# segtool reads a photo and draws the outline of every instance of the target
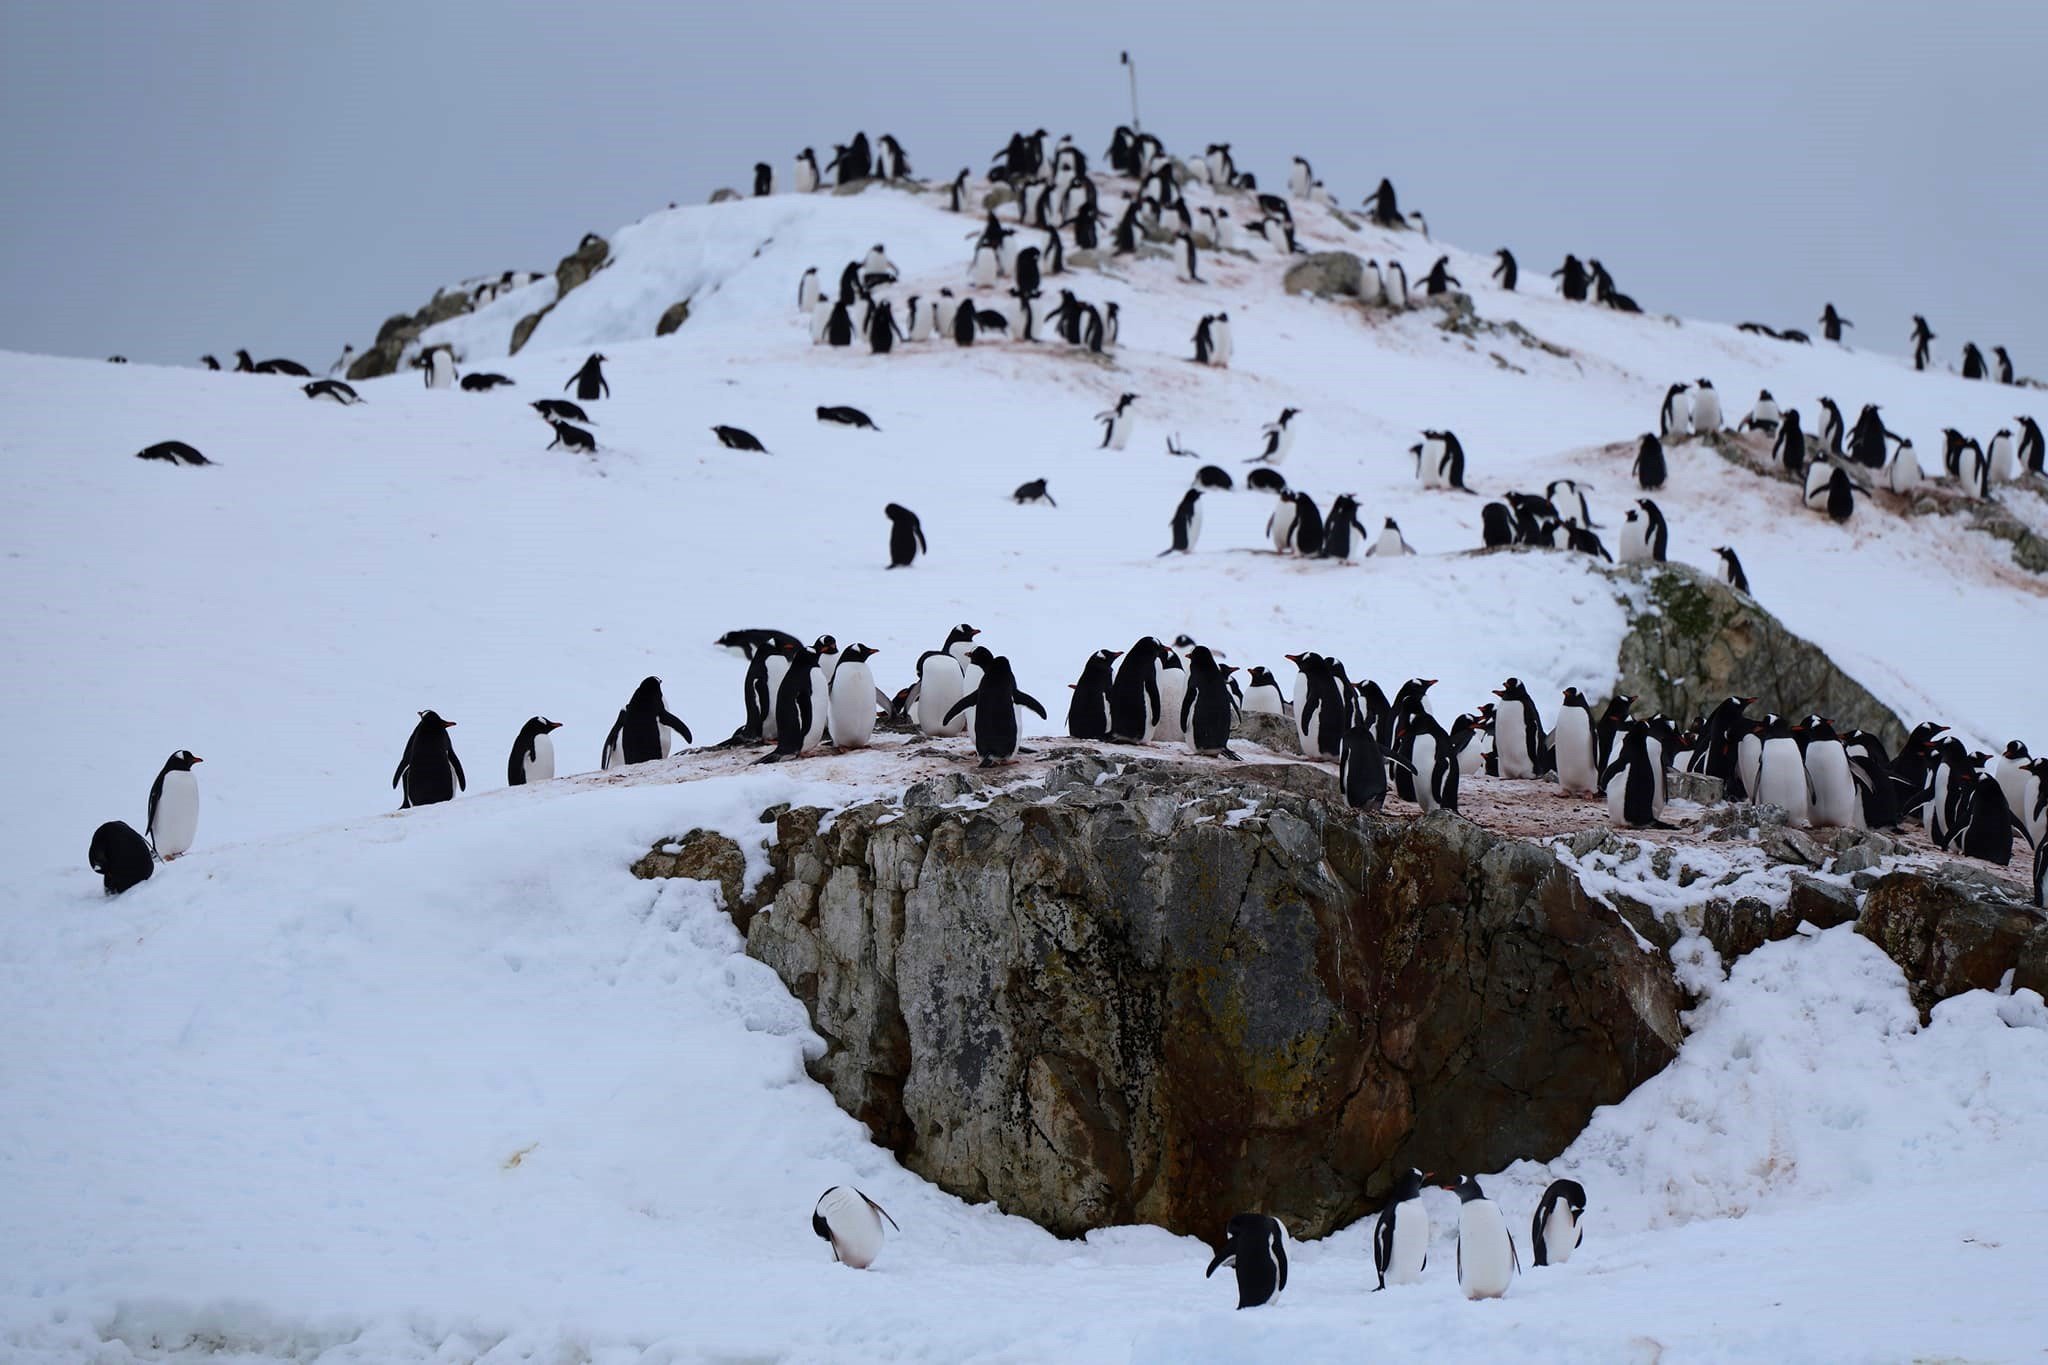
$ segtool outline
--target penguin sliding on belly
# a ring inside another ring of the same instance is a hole
[[[1205,1280],[1225,1264],[1234,1268],[1239,1292],[1238,1309],[1262,1306],[1285,1288],[1288,1274],[1285,1231],[1277,1219],[1265,1214],[1241,1213],[1229,1219],[1224,1241],[1205,1271]]]

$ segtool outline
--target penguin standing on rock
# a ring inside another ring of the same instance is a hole
[[[688,726],[667,710],[662,695],[660,678],[649,676],[640,683],[624,709],[620,713],[605,742],[606,753],[616,753],[619,761],[628,765],[668,758],[671,748],[670,731],[680,734],[686,744],[694,741]]]
[[[1505,292],[1515,292],[1518,279],[1518,265],[1511,251],[1506,248],[1501,248],[1496,251],[1497,263],[1492,272],[1492,276]]]
[[[1624,731],[1614,757],[1601,771],[1601,785],[1606,794],[1610,821],[1633,828],[1668,828],[1662,821],[1663,787],[1661,754],[1651,752],[1656,745],[1645,722],[1633,720]]]
[[[778,730],[776,748],[756,761],[760,765],[813,752],[822,741],[830,715],[829,676],[816,649],[784,646],[789,665],[775,693],[775,713]]]
[[[1732,547],[1722,546],[1714,549],[1719,561],[1719,576],[1722,581],[1739,592],[1750,594],[1751,590],[1746,574],[1737,553]]]
[[[1579,688],[1570,687],[1565,690],[1552,741],[1560,787],[1567,794],[1591,796],[1599,792],[1599,762],[1596,739],[1595,721],[1588,701]]]
[[[602,365],[606,358],[600,353],[592,353],[564,386],[565,390],[574,385],[579,401],[589,402],[609,397],[609,385],[602,372]]]
[[[1579,1182],[1558,1178],[1546,1188],[1532,1219],[1533,1264],[1538,1267],[1565,1263],[1581,1243],[1583,1236],[1581,1221],[1586,1205],[1586,1192]]]
[[[1517,1252],[1499,1207],[1486,1197],[1477,1181],[1472,1176],[1461,1176],[1454,1182],[1440,1187],[1456,1192],[1461,1202],[1457,1246],[1457,1264],[1460,1287],[1467,1299],[1498,1298],[1504,1296],[1513,1275],[1521,1270]]]
[[[1373,724],[1361,713],[1353,716],[1344,734],[1339,755],[1339,778],[1346,802],[1351,808],[1373,813],[1382,812],[1387,791],[1387,759],[1377,740]],[[1386,1267],[1383,1262],[1380,1267],[1383,1287]]]
[[[1379,1280],[1374,1292],[1384,1289],[1390,1280],[1397,1285],[1417,1283],[1426,1267],[1430,1237],[1430,1222],[1427,1210],[1420,1198],[1423,1185],[1431,1178],[1418,1169],[1411,1169],[1397,1179],[1376,1221],[1373,1236],[1374,1263]]]
[[[1126,653],[1113,681],[1110,692],[1110,739],[1123,742],[1145,742],[1158,727],[1163,710],[1158,674],[1164,648],[1154,636],[1142,638]]]
[[[898,504],[886,504],[884,511],[891,523],[889,569],[911,566],[918,553],[928,553],[928,545],[917,514]]]
[[[403,784],[402,809],[450,801],[459,790],[466,789],[466,777],[447,733],[456,722],[444,720],[431,710],[418,712],[419,720],[408,740],[392,780],[394,789]]]
[[[948,723],[972,707],[971,732],[981,767],[986,768],[1013,761],[1019,749],[1018,708],[1030,709],[1042,719],[1048,718],[1045,707],[1036,699],[1018,688],[1008,656],[995,656],[985,647],[977,646],[969,653],[969,661],[981,670],[978,687],[959,698],[945,714]]]
[[[190,849],[195,837],[199,811],[199,797],[193,766],[203,760],[182,748],[168,758],[154,781],[149,796],[147,826],[150,843],[157,857],[168,863]]]
[[[1526,779],[1535,777],[1542,748],[1542,729],[1536,706],[1525,685],[1517,678],[1510,677],[1494,694],[1499,700],[1494,716],[1495,748],[1499,776],[1508,779]]]
[[[1229,676],[1236,668],[1218,665],[1209,647],[1197,645],[1189,652],[1186,690],[1179,709],[1180,727],[1191,749],[1198,754],[1236,760],[1238,756],[1228,747],[1236,704],[1229,688]]]
[[[872,736],[876,714],[878,693],[868,662],[878,651],[857,642],[842,652],[838,665],[829,674],[829,734],[834,747],[841,750],[867,746]]]
[[[1268,1215],[1242,1212],[1229,1220],[1224,1241],[1205,1271],[1205,1279],[1211,1277],[1216,1269],[1228,1265],[1234,1268],[1238,1287],[1238,1309],[1263,1306],[1286,1287],[1287,1277],[1286,1234],[1278,1220]]]
[[[853,1269],[866,1269],[876,1260],[884,1241],[883,1220],[900,1232],[900,1228],[882,1207],[863,1193],[850,1186],[833,1186],[823,1193],[814,1209],[812,1227],[815,1234],[830,1245],[834,1260]]]
[[[1123,651],[1100,649],[1091,655],[1078,682],[1069,686],[1074,694],[1070,701],[1067,718],[1068,735],[1075,739],[1102,740],[1110,738],[1110,693],[1114,678],[1113,665]]]
[[[519,786],[551,780],[555,775],[555,757],[551,733],[562,725],[540,715],[529,719],[518,733],[508,759],[507,786]]]

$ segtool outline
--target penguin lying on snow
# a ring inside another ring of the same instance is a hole
[[[1046,479],[1041,478],[1020,485],[1012,495],[1015,502],[1020,505],[1042,501],[1056,508],[1057,504],[1049,493]]]
[[[215,463],[192,446],[180,441],[164,441],[137,452],[137,458],[147,460],[161,460],[174,465],[203,466]]]
[[[543,399],[534,401],[530,405],[544,420],[573,422],[588,425],[597,425],[580,405],[571,401],[558,399]]]
[[[853,428],[880,431],[867,414],[856,408],[848,406],[817,406],[816,411],[817,419],[821,422],[848,426]]]
[[[504,375],[486,372],[479,372],[463,376],[459,383],[460,390],[471,392],[489,392],[497,387],[514,385],[514,381]]]
[[[90,869],[101,874],[105,892],[110,895],[120,894],[153,876],[155,859],[142,835],[122,821],[109,821],[96,828],[90,844],[88,858]]]
[[[1205,1271],[1205,1279],[1211,1277],[1216,1269],[1229,1264],[1235,1271],[1239,1294],[1238,1309],[1264,1305],[1285,1288],[1287,1280],[1286,1234],[1279,1221],[1266,1214],[1242,1213],[1232,1217],[1227,1225],[1224,1241]]]
[[[549,423],[556,436],[545,449],[551,450],[559,446],[568,450],[596,454],[597,447],[594,435],[590,432],[565,421],[554,420]]]
[[[357,404],[363,401],[355,390],[346,382],[336,379],[323,379],[301,386],[309,399],[326,399],[345,406]]]
[[[722,424],[714,425],[711,429],[724,447],[735,450],[768,453],[756,437],[743,429]]]

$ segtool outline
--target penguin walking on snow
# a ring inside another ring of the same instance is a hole
[[[1497,262],[1491,275],[1505,292],[1515,292],[1518,279],[1518,265],[1511,251],[1506,248],[1501,248],[1496,251]]]
[[[1532,1218],[1533,1265],[1539,1267],[1566,1263],[1583,1240],[1581,1221],[1586,1205],[1586,1192],[1579,1182],[1558,1178],[1547,1187]]]
[[[553,779],[555,775],[555,757],[551,733],[562,725],[540,715],[529,719],[518,733],[508,759],[507,786],[527,785]]]
[[[1129,439],[1132,423],[1130,408],[1138,400],[1135,394],[1123,393],[1112,409],[1097,414],[1095,420],[1104,423],[1103,437],[1099,449],[1125,450]]]
[[[403,784],[402,809],[450,801],[459,790],[466,789],[466,777],[446,731],[456,722],[444,720],[431,710],[424,710],[408,740],[392,780],[394,789]]]
[[[850,1186],[834,1186],[825,1191],[814,1208],[812,1227],[815,1234],[829,1244],[835,1261],[854,1269],[866,1269],[875,1262],[884,1242],[883,1219],[900,1233],[900,1227],[882,1207],[863,1193]]]
[[[344,406],[354,405],[362,401],[355,389],[344,381],[337,379],[323,379],[301,386],[309,399],[325,399]]]
[[[886,504],[884,511],[891,523],[889,569],[911,566],[918,553],[928,553],[928,545],[917,514],[898,504]]]
[[[1368,557],[1399,557],[1417,554],[1407,543],[1395,519],[1387,516],[1384,520],[1382,530],[1367,553]]]
[[[1426,1268],[1430,1238],[1430,1219],[1420,1197],[1425,1182],[1430,1178],[1418,1169],[1412,1168],[1397,1179],[1376,1221],[1373,1236],[1374,1263],[1379,1280],[1374,1292],[1384,1289],[1389,1282],[1399,1285],[1417,1283]]]
[[[1160,552],[1159,557],[1175,553],[1191,553],[1199,536],[1201,524],[1200,502],[1202,495],[1201,488],[1191,487],[1184,494],[1173,515],[1171,525],[1173,542],[1167,550]]]
[[[1291,425],[1292,419],[1300,414],[1300,410],[1285,406],[1276,421],[1262,428],[1263,445],[1260,454],[1249,463],[1263,463],[1275,465],[1283,463],[1291,449],[1294,437],[1294,431]]]
[[[149,796],[147,826],[149,841],[157,857],[168,863],[190,849],[195,837],[199,811],[199,796],[193,766],[203,760],[182,748],[168,758],[153,782]]]
[[[573,385],[576,389],[578,401],[589,402],[609,397],[609,385],[602,372],[602,367],[605,357],[599,353],[592,353],[564,386],[565,391]]]
[[[1018,688],[1008,656],[995,656],[986,647],[975,646],[968,658],[981,671],[978,687],[959,698],[946,713],[948,723],[972,707],[971,727],[974,745],[983,769],[1012,761],[1019,750],[1018,708],[1029,709],[1045,720],[1047,711],[1038,700]]]
[[[91,869],[102,876],[104,892],[109,895],[118,895],[149,879],[154,873],[156,860],[143,836],[123,821],[109,821],[96,828],[89,847],[88,862]]]
[[[1472,1176],[1460,1176],[1454,1183],[1440,1187],[1456,1192],[1461,1200],[1457,1249],[1457,1265],[1460,1288],[1469,1300],[1503,1297],[1514,1274],[1520,1270],[1517,1252],[1499,1207],[1486,1197]]]
[[[1205,1272],[1205,1279],[1211,1277],[1216,1269],[1228,1265],[1234,1268],[1238,1287],[1240,1310],[1264,1305],[1285,1288],[1287,1280],[1286,1234],[1278,1220],[1268,1215],[1242,1212],[1228,1221],[1224,1240]]]

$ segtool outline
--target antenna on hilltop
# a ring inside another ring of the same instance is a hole
[[[1137,85],[1135,64],[1130,57],[1128,51],[1121,51],[1120,62],[1128,69],[1132,107],[1132,132],[1142,132],[1138,111]]]

